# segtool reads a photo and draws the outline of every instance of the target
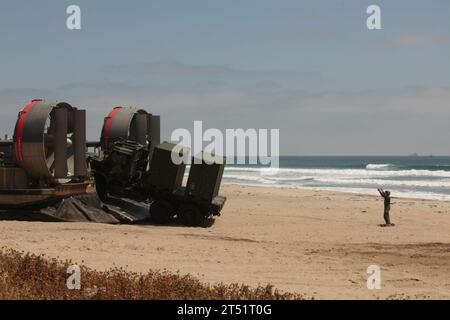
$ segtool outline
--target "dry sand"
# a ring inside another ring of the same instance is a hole
[[[427,298],[450,299],[450,202],[403,199],[394,199],[391,214],[395,227],[383,228],[378,226],[382,221],[383,202],[381,198],[334,192],[224,185],[221,192],[229,198],[222,215],[210,229],[169,226],[137,225],[106,225],[91,223],[56,223],[17,221],[0,221],[0,245],[57,258],[72,260],[100,270],[118,266],[141,272],[151,269],[166,269],[195,275],[208,282],[242,282],[252,285],[271,283],[281,290],[294,291],[317,299]],[[366,284],[368,265],[379,264],[382,272],[381,290],[368,290]]]

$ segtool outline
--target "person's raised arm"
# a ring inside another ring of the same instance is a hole
[[[379,188],[380,189],[377,189],[381,196],[384,197],[385,197],[385,193],[384,193],[383,189]]]

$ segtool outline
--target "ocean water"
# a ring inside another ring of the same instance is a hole
[[[280,158],[280,168],[274,171],[266,167],[255,165],[227,165],[224,175],[223,183],[278,187],[307,188],[342,191],[365,194],[378,194],[377,187],[392,191],[392,197],[399,197],[442,200],[450,201],[450,157],[426,156],[393,157],[369,156],[365,157],[355,156],[323,157],[298,157],[290,156]]]

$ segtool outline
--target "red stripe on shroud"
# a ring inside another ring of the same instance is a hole
[[[38,103],[42,101],[42,99],[34,99],[27,105],[21,113],[18,122],[16,137],[16,143],[15,147],[16,151],[16,157],[19,162],[23,162],[23,140],[24,128],[25,124],[28,114],[34,106]]]
[[[103,151],[107,152],[108,151],[109,141],[109,137],[112,124],[114,118],[117,114],[122,108],[123,107],[119,106],[113,109],[108,116],[105,122],[104,128],[103,131],[103,136],[102,147]]]

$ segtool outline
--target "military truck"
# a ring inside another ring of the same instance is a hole
[[[167,142],[154,146],[141,144],[135,141],[122,139],[113,144],[108,154],[101,158],[94,158],[90,159],[91,169],[95,178],[97,194],[104,201],[108,201],[108,198],[125,198],[141,202],[147,202],[150,206],[150,219],[157,224],[178,223],[188,226],[201,226],[206,227],[212,224],[215,216],[219,216],[227,198],[218,195],[225,165],[225,157],[220,157],[202,152],[192,158],[187,184],[183,187],[183,180],[185,175],[186,161],[174,161],[173,158],[184,159],[189,153],[189,149]]]

